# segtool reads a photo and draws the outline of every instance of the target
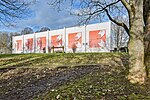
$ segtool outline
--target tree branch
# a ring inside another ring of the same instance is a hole
[[[116,24],[124,28],[128,35],[129,36],[130,36],[128,27],[127,27],[125,23],[123,23],[119,22],[112,18],[107,9],[109,7],[113,5],[118,3],[120,0],[118,0],[117,1],[109,4],[104,7],[101,5],[97,5],[100,6],[102,9],[94,11],[95,12],[88,14],[91,16],[95,14],[100,12],[105,11],[109,19]],[[120,1],[123,1],[123,3],[129,6],[130,6],[127,1],[123,0]],[[96,4],[95,6],[97,6]],[[130,9],[130,8],[129,7],[129,9]]]
[[[120,0],[124,6],[127,10],[127,11],[131,11],[131,7],[129,3],[125,0]]]
[[[23,1],[17,0],[1,0],[0,3],[0,24],[2,24],[6,26],[10,26],[12,22],[13,24],[15,20],[16,19],[22,18],[25,16],[27,15],[24,15],[28,13],[27,8],[28,10],[28,5],[31,4],[29,1],[25,1],[21,0]]]
[[[120,26],[124,28],[128,35],[130,36],[128,27],[123,23],[119,22],[112,18],[107,9],[105,9],[107,15],[111,21]]]

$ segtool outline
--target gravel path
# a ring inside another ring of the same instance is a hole
[[[65,67],[61,67],[54,69],[42,68],[44,69],[37,69],[21,68],[12,70],[2,73],[1,72],[0,81],[0,100],[28,100],[33,98],[34,96],[41,95],[45,92],[49,90],[53,90],[54,88],[58,86],[66,83],[73,80],[81,77],[84,75],[102,68],[102,66],[100,65],[88,65],[86,66],[79,66],[72,68]]]

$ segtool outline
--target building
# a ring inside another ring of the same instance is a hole
[[[108,22],[100,23],[88,25],[74,27],[66,28],[55,30],[53,30],[42,32],[30,34],[17,36],[12,37],[13,42],[12,47],[12,53],[41,53],[45,52],[47,53],[52,52],[51,47],[64,47],[64,51],[67,53],[69,52],[73,52],[74,47],[76,50],[76,52],[109,52],[114,49],[115,46],[113,42],[113,36],[114,32],[112,32],[112,25],[113,25],[110,21]],[[55,51],[59,51],[63,49],[61,48],[56,48]]]

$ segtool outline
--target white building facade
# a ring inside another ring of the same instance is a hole
[[[111,27],[112,25],[110,21],[108,22],[100,23],[88,25],[74,27],[66,28],[55,30],[53,30],[42,32],[30,34],[17,36],[12,37],[13,41],[12,53],[47,53],[52,52],[51,49],[51,47],[64,47],[64,51],[67,53],[69,52],[73,52],[72,49],[75,48],[76,50],[76,52],[109,52],[114,49],[114,47],[112,43],[113,40],[111,30],[112,30]],[[61,48],[57,48],[56,51],[59,50],[61,50]]]

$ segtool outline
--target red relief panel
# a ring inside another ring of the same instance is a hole
[[[80,32],[76,33],[70,33],[68,36],[68,48],[81,48],[82,46],[82,33]]]
[[[17,49],[16,47],[17,51],[22,51],[23,47],[22,49],[22,40],[16,40],[17,44],[16,43],[17,47],[16,45]]]
[[[28,50],[33,50],[33,38],[29,38],[29,40],[28,38],[25,44],[25,46],[26,46]]]
[[[37,46],[40,50],[44,50],[42,49],[46,48],[46,37],[38,37],[37,40]]]
[[[55,36],[51,36],[51,45],[55,47],[59,47],[62,46],[62,35],[53,35]]]
[[[92,48],[96,48],[105,47],[106,45],[106,30],[93,30],[95,31],[90,31],[89,34],[89,47]]]

